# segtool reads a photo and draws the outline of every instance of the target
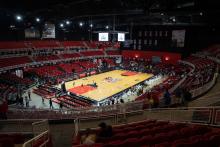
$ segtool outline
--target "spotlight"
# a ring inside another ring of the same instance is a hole
[[[165,13],[160,13],[161,16],[165,15],[163,14]]]
[[[93,26],[93,24],[90,24],[91,29]]]
[[[82,27],[83,25],[82,21],[81,23],[80,21],[79,26]]]
[[[40,18],[36,18],[36,22],[40,22]]]
[[[198,14],[201,16],[204,14],[201,12]]]
[[[176,19],[174,18],[171,20],[174,22],[176,22]]]
[[[62,24],[61,22],[60,27],[63,28],[64,26],[63,22]]]
[[[68,26],[70,23],[70,21],[67,20],[66,23]]]
[[[104,28],[109,29],[109,26],[108,25]]]
[[[18,15],[17,14],[16,18],[19,22],[20,21],[22,20],[22,16]]]

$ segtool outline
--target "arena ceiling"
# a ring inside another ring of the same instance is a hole
[[[209,24],[219,24],[220,11],[219,6],[220,6],[220,2],[217,0],[216,1],[212,0],[208,2],[201,0],[64,0],[24,0],[20,1],[8,0],[3,2],[1,0],[0,11],[0,17],[3,21],[0,23],[10,24],[12,23],[15,15],[19,14],[23,16],[26,24],[33,24],[36,17],[41,18],[42,22],[51,21],[49,22],[59,23],[68,20],[72,22],[87,21],[88,23],[92,22],[97,27],[101,27],[106,24],[112,24],[114,20],[117,25],[140,24]]]

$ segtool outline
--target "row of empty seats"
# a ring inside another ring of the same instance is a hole
[[[14,57],[0,58],[0,68],[11,66],[14,66],[24,64],[32,63],[37,62],[50,61],[57,60],[68,59],[72,59],[80,57],[97,56],[103,56],[104,54],[104,52],[102,51],[96,50],[98,51],[91,51],[87,50],[89,51],[83,51],[79,53],[72,53],[66,54],[68,53],[57,55],[41,55],[30,57],[32,56],[26,56]],[[107,55],[121,55],[116,51],[115,51],[117,53],[111,53]]]
[[[64,72],[58,69],[56,65],[47,65],[49,66],[44,66],[36,68],[31,68],[29,71],[29,72],[33,72],[37,74],[38,76],[43,77],[56,77],[61,76],[65,74]]]
[[[36,49],[34,50],[41,49],[47,49],[64,48],[90,48],[94,49],[101,48],[115,47],[119,48],[119,43],[116,43],[114,44],[110,42],[100,42],[96,41],[92,42],[86,41],[67,41],[49,40],[30,40],[28,41],[8,41],[0,42],[0,50],[27,50]]]
[[[190,56],[190,57],[186,59],[186,61],[191,63],[195,66],[195,70],[194,71],[191,75],[190,74],[182,85],[182,87],[184,87],[188,89],[194,89],[200,87],[200,86],[205,84],[212,80],[214,76],[216,66],[214,62],[208,59],[206,59],[198,57]]]
[[[35,82],[33,81],[28,78],[23,78],[19,77],[14,74],[1,74],[0,77],[0,79],[4,80],[8,80],[6,81],[12,84],[16,84],[14,83],[27,86],[33,85],[32,84]]]
[[[23,57],[18,57],[4,58],[0,58],[0,68],[11,66],[19,65],[24,64],[30,63],[33,61],[27,56],[21,56]]]
[[[34,60],[38,62],[45,61],[57,60],[61,59],[56,55],[48,55],[46,56],[38,56],[34,57]]]
[[[113,126],[113,136],[108,138],[98,138],[97,143],[90,145],[76,145],[80,143],[80,138],[84,133],[82,130],[79,135],[73,141],[73,146],[81,147],[85,147],[89,146],[94,147],[122,147],[126,146],[131,147],[146,147],[150,146],[159,147],[168,147],[172,146],[173,147],[204,146],[216,146],[216,147],[220,145],[220,130],[213,128],[205,126],[175,123],[171,123],[163,121],[146,120],[146,121],[118,126]],[[92,132],[98,134],[98,130],[96,129]]]
[[[3,147],[9,147],[22,146],[22,145],[24,142],[26,138],[24,134],[18,133],[1,133],[0,136],[0,146]]]
[[[86,56],[98,56],[102,55],[103,57],[104,53],[103,51],[96,50],[98,51],[84,51],[80,52],[81,55]]]
[[[49,99],[50,98],[54,96],[55,96],[55,92],[54,91],[50,89],[51,88],[46,85],[40,85],[42,86],[38,86],[38,87],[33,89],[33,93],[34,93],[42,97],[43,98]]]
[[[67,107],[68,108],[84,107],[88,107],[91,106],[91,103],[87,102],[86,100],[74,98],[75,97],[66,96],[62,96],[60,97],[56,98],[58,99],[53,99],[54,102],[60,104],[62,101],[63,106]]]

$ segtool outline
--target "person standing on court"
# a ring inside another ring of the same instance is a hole
[[[60,105],[60,109],[64,108],[63,107],[63,102],[61,100]]]
[[[50,98],[49,102],[50,108],[51,109],[52,108],[53,109],[52,99]]]
[[[31,100],[31,92],[32,91],[28,90],[28,96],[30,102]]]
[[[26,107],[29,107],[29,100],[27,96],[25,96],[25,103]]]
[[[44,104],[44,97],[42,95],[42,104]]]

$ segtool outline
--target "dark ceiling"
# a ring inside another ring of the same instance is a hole
[[[34,24],[34,19],[37,17],[41,18],[42,22],[49,21],[57,24],[63,21],[69,20],[72,22],[76,22],[83,21],[88,23],[92,23],[96,24],[96,27],[100,27],[104,24],[113,24],[114,21],[116,25],[141,24],[173,24],[171,23],[180,24],[209,24],[216,25],[220,24],[220,10],[219,8],[220,4],[220,0],[212,0],[204,2],[203,0],[24,0],[20,1],[8,0],[4,2],[0,1],[0,17],[2,20],[0,23],[6,25],[10,25],[14,23],[14,17],[17,13],[23,16],[25,24],[31,25]]]

